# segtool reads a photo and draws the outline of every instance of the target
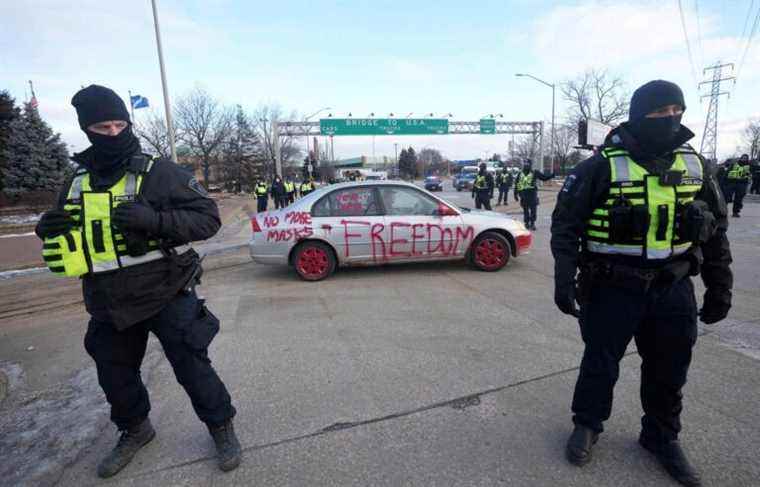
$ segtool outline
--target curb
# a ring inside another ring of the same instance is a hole
[[[47,267],[37,267],[33,268],[10,270],[0,272],[0,281],[3,280],[43,273],[47,271]],[[249,243],[246,243],[223,246],[211,249],[205,252],[198,252],[202,256],[210,256],[223,255],[228,253],[232,253],[241,249],[248,247]]]

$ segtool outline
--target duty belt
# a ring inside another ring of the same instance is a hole
[[[691,274],[691,263],[686,259],[677,259],[658,269],[646,269],[600,260],[586,262],[581,267],[581,271],[588,276],[590,280],[613,286],[647,293],[654,284],[665,286],[671,285]]]

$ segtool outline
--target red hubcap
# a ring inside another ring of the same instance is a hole
[[[315,279],[322,277],[327,274],[329,263],[328,255],[325,250],[317,247],[307,247],[298,254],[296,266],[300,274],[307,278]]]
[[[501,242],[497,240],[488,238],[481,241],[475,249],[475,261],[478,266],[486,270],[490,270],[497,269],[506,263],[507,255],[507,250],[505,245]]]

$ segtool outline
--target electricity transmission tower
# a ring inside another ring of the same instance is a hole
[[[733,72],[734,63],[720,64],[720,61],[714,65],[706,68],[702,71],[704,76],[709,70],[713,72],[712,80],[704,81],[698,84],[700,88],[706,84],[711,84],[710,93],[706,95],[702,95],[700,99],[710,98],[709,107],[702,139],[701,144],[700,153],[708,159],[717,162],[717,134],[718,104],[720,95],[730,95],[729,92],[721,91],[721,82],[732,80],[736,80],[734,76],[722,78],[722,68],[730,66]]]

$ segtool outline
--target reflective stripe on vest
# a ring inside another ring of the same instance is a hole
[[[523,191],[529,189],[535,188],[535,177],[532,171],[527,175],[522,172],[519,173],[518,180],[516,187],[518,192]]]
[[[594,253],[639,256],[653,260],[664,259],[685,253],[693,243],[679,240],[677,233],[680,223],[680,212],[676,211],[678,204],[690,203],[702,186],[703,169],[700,157],[687,146],[675,151],[675,158],[670,170],[681,171],[683,175],[681,183],[675,186],[661,186],[659,176],[650,173],[631,159],[626,151],[618,149],[610,149],[603,151],[603,155],[610,163],[611,181],[607,199],[602,207],[594,209],[586,225],[585,236],[587,250]],[[622,197],[633,205],[646,205],[649,221],[644,238],[637,241],[617,242],[611,241],[609,231],[609,208]]]
[[[735,163],[727,175],[728,179],[740,180],[744,180],[749,179],[750,174],[750,170],[749,166],[745,166]]]
[[[165,256],[158,248],[158,242],[152,240],[148,241],[148,253],[135,257],[127,255],[127,246],[124,236],[112,227],[111,216],[114,209],[123,203],[133,201],[139,192],[144,175],[153,168],[152,158],[148,164],[145,173],[137,174],[129,171],[116,183],[105,191],[94,191],[90,184],[90,176],[86,171],[76,175],[70,187],[64,209],[70,212],[78,223],[78,227],[73,233],[78,232],[81,237],[81,251],[86,259],[88,272],[99,273],[161,259]],[[65,275],[72,275],[68,271]]]
[[[268,190],[267,186],[263,184],[260,184],[256,186],[256,193],[258,196],[262,196],[267,194]]]
[[[484,189],[487,187],[486,184],[486,177],[484,176],[478,175],[475,180],[473,184],[473,185],[475,189]]]

